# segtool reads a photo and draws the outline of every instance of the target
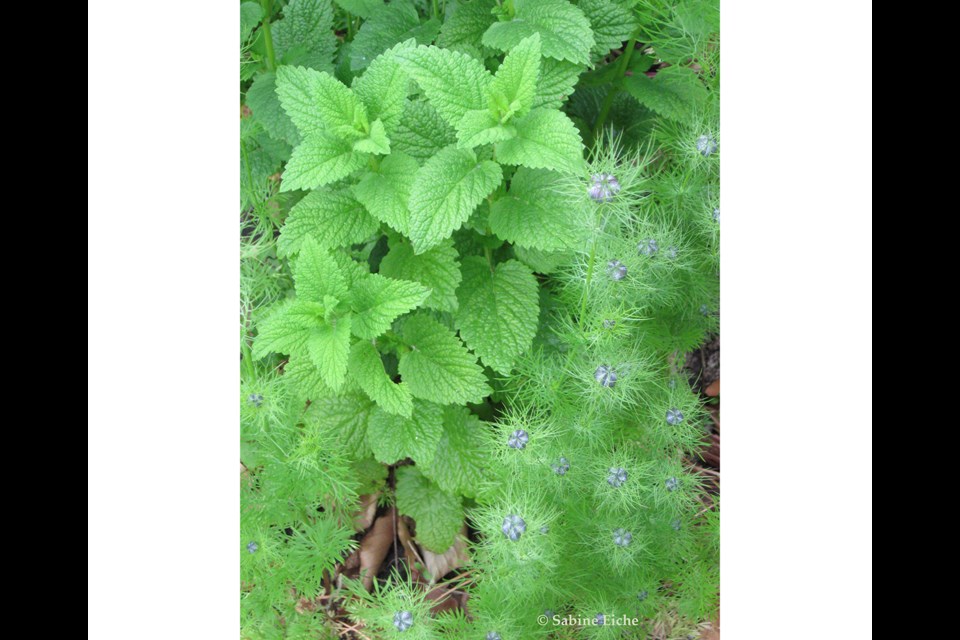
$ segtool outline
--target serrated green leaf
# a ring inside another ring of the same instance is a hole
[[[462,279],[457,251],[451,239],[445,241],[438,246],[420,255],[415,254],[412,245],[408,242],[392,238],[389,243],[389,251],[380,264],[380,273],[388,277],[419,282],[433,290],[423,306],[443,311],[454,312],[457,308],[456,290]]]
[[[462,225],[481,202],[501,184],[502,172],[498,164],[489,160],[478,161],[476,154],[469,150],[448,147],[426,162],[417,175],[412,188],[409,205],[410,211],[410,237],[416,253],[420,254],[438,245]]]
[[[369,19],[364,22],[350,46],[349,51],[351,70],[357,71],[367,68],[378,56],[395,45],[414,38],[418,44],[428,44],[436,38],[441,26],[439,20],[431,19],[422,24],[416,8],[409,0],[395,0],[388,5],[384,6]]]
[[[601,55],[605,55],[613,49],[621,47],[623,43],[631,38],[637,29],[638,23],[631,10],[612,0],[579,0],[578,6],[589,19],[596,42],[594,52]]]
[[[493,274],[484,258],[474,256],[463,260],[463,281],[458,291],[459,307],[456,320],[461,336],[469,347],[480,356],[484,364],[503,374],[510,373],[518,357],[529,349],[538,328],[539,305],[538,284],[532,272],[522,263],[512,260],[497,265]]]
[[[349,356],[351,336],[351,315],[346,315],[339,318],[334,319],[332,323],[324,323],[316,327],[311,331],[306,343],[307,352],[313,365],[317,368],[323,381],[336,393],[341,389],[345,380]]]
[[[659,70],[652,79],[643,74],[636,74],[624,79],[624,88],[639,102],[664,117],[681,121],[689,119],[706,100],[707,91],[695,72],[684,67],[669,67]]]
[[[343,138],[353,132],[352,137],[362,137],[369,124],[365,108],[351,90],[331,75],[304,67],[282,66],[277,71],[277,92],[281,105],[304,137],[319,133],[325,133]]]
[[[535,109],[523,118],[516,121],[517,134],[515,138],[497,144],[497,158],[502,164],[518,165],[532,168],[551,169],[563,172],[581,173],[586,167],[583,157],[583,144],[579,133],[572,121],[562,112],[545,109]]]
[[[452,546],[463,523],[464,516],[460,498],[449,495],[422,475],[417,468],[410,466],[398,468],[396,474],[396,489],[397,507],[402,514],[410,516],[416,523],[416,539],[428,549],[436,553],[443,553]]]
[[[533,102],[533,108],[542,108],[559,109],[569,96],[573,94],[573,88],[577,83],[584,69],[582,65],[565,61],[560,61],[552,59],[543,59],[541,63],[541,70]]]
[[[420,46],[415,49],[398,51],[395,56],[404,63],[405,68],[421,88],[431,104],[445,121],[455,127],[468,111],[483,109],[487,107],[487,96],[493,77],[480,61],[461,53],[430,46]]]
[[[392,136],[399,125],[405,108],[410,78],[400,63],[388,53],[375,59],[361,76],[355,79],[352,85],[353,92],[365,105],[369,118],[382,120],[388,136]],[[412,43],[397,45],[397,50],[408,46],[413,47]]]
[[[392,464],[409,457],[420,463],[429,463],[435,454],[437,446],[443,431],[442,420],[442,408],[438,405],[414,399],[412,416],[408,418],[387,413],[381,409],[375,410],[371,415],[367,433],[367,441],[377,460],[385,464]]]
[[[379,118],[371,123],[369,136],[353,143],[353,149],[357,151],[362,152],[379,155],[385,155],[390,153],[390,142],[383,123]]]
[[[522,168],[515,173],[507,196],[500,198],[493,203],[489,220],[492,231],[499,237],[516,245],[548,251],[574,247],[581,243],[589,218],[560,187],[561,177],[553,171]]]
[[[258,334],[254,340],[252,353],[254,358],[259,359],[270,353],[289,354],[303,351],[311,332],[322,322],[326,310],[322,303],[302,300],[286,300],[270,310],[257,325]]]
[[[381,491],[389,474],[389,469],[371,457],[364,457],[351,463],[352,476],[358,481],[360,485],[357,489],[358,495],[367,495],[376,493]]]
[[[435,109],[425,101],[413,101],[406,104],[403,116],[396,132],[391,138],[392,145],[394,152],[403,152],[416,159],[418,163],[422,164],[448,146],[457,142],[456,131],[442,119]]]
[[[355,196],[371,214],[397,231],[406,235],[409,231],[409,209],[408,205],[410,194],[419,166],[413,158],[403,153],[396,151],[382,160],[377,172],[367,172],[353,190]]]
[[[262,10],[258,2],[242,2],[240,5],[240,43],[243,44],[249,37],[252,32],[259,24],[263,15]]]
[[[503,125],[492,114],[488,109],[467,112],[461,120],[457,128],[458,148],[468,149],[487,144],[504,141],[516,137],[516,128],[511,124]]]
[[[283,379],[293,391],[298,399],[313,401],[333,394],[332,390],[325,383],[305,352],[301,354],[290,354],[288,363],[284,366]]]
[[[386,373],[380,354],[370,341],[363,340],[353,345],[350,352],[349,367],[351,374],[358,384],[369,397],[377,403],[379,407],[388,413],[410,418],[413,410],[413,404],[412,397],[406,385],[394,383]]]
[[[447,405],[444,409],[443,426],[443,433],[438,444],[437,452],[430,464],[417,463],[424,475],[435,482],[441,489],[452,495],[462,495],[474,498],[478,496],[478,488],[484,477],[484,470],[489,462],[481,432],[483,423],[465,407]]]
[[[246,104],[252,111],[254,120],[262,125],[266,132],[274,138],[288,142],[292,146],[296,146],[301,141],[301,137],[295,125],[286,113],[282,110],[279,99],[276,93],[276,78],[274,73],[266,72],[257,77],[252,84],[246,94]]]
[[[536,33],[522,40],[508,52],[499,68],[491,85],[490,90],[493,103],[498,107],[501,117],[522,117],[532,109],[538,78],[540,73],[541,43],[539,34]]]
[[[334,55],[338,41],[333,31],[334,12],[329,0],[292,0],[284,9],[284,17],[272,26],[272,31],[276,60],[283,60],[287,64],[296,64],[322,71],[332,72]]]
[[[494,23],[485,33],[482,40],[484,44],[500,51],[509,51],[524,39],[536,33],[540,34],[542,41],[542,52],[545,57],[585,64],[590,63],[590,53],[596,43],[588,20],[581,10],[566,0],[514,0],[515,14],[514,20]]]
[[[368,19],[384,7],[384,0],[334,0],[338,5],[350,14],[366,19]]]
[[[377,274],[371,274],[357,282],[352,292],[353,296],[352,308],[354,312],[353,331],[359,338],[370,339],[378,337],[387,331],[395,319],[419,307],[430,294],[430,289],[418,283],[390,278]]]
[[[412,350],[400,356],[399,371],[404,381],[408,383],[411,393],[416,397],[442,404],[461,404],[469,402],[479,402],[491,392],[482,369],[477,363],[476,358],[465,348],[460,340],[451,330],[427,315],[417,314],[406,320],[403,329],[403,337]]]
[[[277,243],[277,254],[281,257],[289,256],[298,252],[305,238],[312,237],[320,247],[334,249],[365,241],[375,234],[379,227],[378,222],[368,214],[363,205],[345,189],[322,188],[310,192],[292,208],[282,228]]]
[[[336,182],[367,166],[369,154],[355,151],[350,142],[324,134],[312,134],[307,136],[301,144],[295,148],[282,176],[281,191],[289,191],[297,189],[311,190]]]
[[[461,0],[450,8],[447,15],[437,40],[438,46],[447,49],[461,50],[465,47],[470,48],[477,48],[481,46],[482,37],[486,30],[497,20],[492,11],[496,5],[496,0],[479,0],[467,1]]]
[[[299,256],[293,266],[293,272],[298,299],[321,302],[330,297],[341,300],[347,296],[348,290],[345,278],[339,266],[326,249],[321,247],[313,237],[307,236],[302,243]]]
[[[373,414],[377,406],[360,392],[349,392],[339,396],[329,394],[316,396],[311,406],[311,416],[326,428],[329,432],[337,434],[341,444],[349,451],[352,457],[361,458],[373,455],[367,441],[367,430]],[[284,377],[291,373],[288,366]]]
[[[535,273],[546,274],[550,274],[556,271],[562,266],[569,264],[573,259],[573,254],[569,251],[565,251],[547,252],[535,249],[526,248],[520,245],[514,245],[514,251],[517,258],[532,269]]]

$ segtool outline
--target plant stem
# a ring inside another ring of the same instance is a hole
[[[256,373],[251,350],[247,340],[244,338],[242,345],[242,357],[244,366],[249,377],[252,381],[256,379]]]
[[[489,247],[485,247],[484,252],[490,268],[491,274],[495,274],[495,269],[492,249]]]
[[[616,80],[610,88],[605,98],[603,103],[592,133],[592,137],[595,142],[603,128],[609,115],[614,100],[621,89],[622,85],[627,69],[636,47],[637,39],[635,34],[629,41],[623,53],[618,61],[618,66]]]
[[[588,294],[595,263],[597,248],[599,241],[599,233],[597,233],[594,240],[591,250],[582,298],[580,312],[578,319],[578,323],[582,326],[586,312],[588,298]]]
[[[438,0],[432,0],[432,4],[433,18],[439,18],[439,4]]]
[[[262,21],[262,26],[264,38],[264,43],[267,55],[267,67],[270,72],[276,70],[276,60],[272,37],[270,21],[272,10],[273,0],[260,0],[260,4],[264,12],[264,17]]]

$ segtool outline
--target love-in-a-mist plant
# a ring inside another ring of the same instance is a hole
[[[433,638],[648,637],[651,619],[668,614],[691,624],[710,616],[718,598],[717,507],[704,501],[702,483],[685,460],[699,448],[705,416],[682,371],[682,356],[717,329],[719,242],[718,19],[714,0],[479,0],[441,1],[267,0],[241,3],[241,558],[242,638],[335,638],[335,617],[345,615],[360,638]],[[360,496],[372,493],[412,521],[416,543],[434,554],[448,551],[469,524],[470,580],[457,583],[470,594],[466,610],[434,616],[424,588],[401,570],[383,574],[370,589],[337,576],[337,568],[359,543],[353,520]],[[554,626],[553,615],[593,620],[592,624]],[[638,627],[614,627],[617,616],[638,617]]]

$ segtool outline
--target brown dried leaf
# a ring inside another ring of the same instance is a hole
[[[378,493],[364,495],[360,497],[358,508],[354,514],[353,523],[355,531],[359,532],[366,531],[373,524],[377,509],[380,494]]]
[[[461,528],[460,533],[452,546],[441,555],[422,547],[425,568],[430,580],[429,584],[433,585],[446,574],[468,563],[470,559],[467,549],[467,529],[465,523]]]
[[[414,581],[421,581],[421,575],[419,567],[424,567],[425,564],[414,543],[405,517],[397,517],[397,535],[403,546],[410,573]]]
[[[376,519],[373,526],[361,541],[359,550],[360,566],[360,573],[364,585],[368,591],[372,589],[373,581],[377,574],[393,543],[395,535],[393,507],[386,514]]]
[[[720,395],[720,382],[719,378],[713,382],[706,388],[705,393],[708,396],[712,397],[716,397]]]

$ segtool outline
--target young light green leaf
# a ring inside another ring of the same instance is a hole
[[[367,441],[377,460],[385,464],[392,464],[410,457],[419,462],[429,463],[435,454],[437,446],[443,431],[442,420],[442,408],[438,405],[414,399],[412,416],[408,418],[388,413],[380,408],[371,414],[367,432]]]
[[[308,354],[312,363],[318,370],[323,380],[334,392],[338,392],[343,386],[346,375],[350,348],[351,334],[351,315],[346,315],[334,319],[329,323],[325,322],[313,329],[308,337],[306,345]]]
[[[563,172],[581,173],[586,167],[583,157],[583,144],[578,131],[572,121],[566,115],[559,111],[544,109],[535,109],[523,118],[516,121],[517,134],[515,138],[497,144],[497,158],[501,163],[532,168],[552,169]]]
[[[457,251],[452,240],[446,240],[436,247],[419,255],[415,254],[411,244],[401,239],[391,238],[389,244],[389,251],[380,264],[380,273],[388,277],[419,282],[433,290],[422,306],[443,311],[454,312],[457,308],[456,290],[462,279]]]
[[[383,9],[384,5],[383,0],[334,0],[338,5],[350,14],[366,19],[368,19],[375,15],[378,11]]]
[[[548,58],[541,61],[541,69],[533,102],[533,108],[540,108],[559,109],[569,96],[573,93],[573,89],[584,69],[582,65],[565,61],[560,61]]]
[[[498,264],[493,274],[484,258],[475,256],[463,260],[463,281],[458,291],[459,309],[456,315],[457,325],[466,344],[477,353],[485,364],[500,373],[509,374],[518,357],[530,348],[538,326],[539,306],[538,283],[532,272],[520,262],[513,260]]]
[[[642,104],[664,117],[681,121],[690,118],[706,100],[708,92],[695,72],[687,68],[677,66],[664,68],[658,71],[655,77],[650,78],[643,74],[636,74],[630,77],[624,78],[624,88]]]
[[[240,43],[243,44],[249,37],[253,30],[257,27],[261,20],[263,14],[262,9],[258,2],[253,2],[249,1],[240,3]]]
[[[284,17],[271,27],[276,59],[283,60],[285,64],[296,64],[322,71],[332,72],[334,54],[336,50],[337,40],[333,30],[334,12],[329,0],[292,0],[284,9]]]
[[[501,184],[502,172],[498,164],[489,160],[479,161],[473,151],[448,147],[426,162],[418,173],[413,185],[410,198],[410,236],[416,253],[420,254],[438,245],[464,223],[479,204]]]
[[[589,21],[581,10],[566,0],[514,0],[515,16],[513,20],[505,22],[497,22],[490,26],[483,36],[483,44],[501,51],[509,51],[525,38],[535,33],[539,33],[542,40],[542,54],[547,57],[583,64],[589,64],[591,51],[595,44]]]
[[[314,401],[333,394],[332,390],[325,383],[303,349],[301,352],[289,354],[289,360],[283,369],[283,379],[298,399]]]
[[[347,283],[339,266],[326,249],[321,247],[313,237],[307,236],[301,245],[300,254],[293,266],[293,272],[298,299],[320,302],[329,297],[341,300],[348,296],[348,290]]]
[[[613,0],[579,0],[578,5],[590,22],[596,42],[594,52],[600,55],[605,55],[610,51],[621,47],[625,41],[629,40],[636,30],[638,25],[632,11]]]
[[[292,208],[282,228],[277,243],[277,254],[281,257],[289,256],[298,252],[305,238],[312,237],[320,247],[332,249],[343,247],[362,242],[370,238],[379,228],[378,221],[369,215],[362,204],[343,189],[322,188],[310,192]]]
[[[282,176],[281,191],[289,191],[297,189],[315,189],[338,181],[365,167],[370,156],[366,153],[354,151],[351,142],[320,133],[307,136],[301,144],[295,148]]]
[[[446,327],[427,315],[417,314],[408,319],[403,326],[403,337],[411,350],[400,357],[399,370],[403,380],[407,382],[413,396],[441,404],[461,404],[469,402],[479,402],[491,392],[482,369],[477,363],[476,358],[463,345],[458,337]]]
[[[362,152],[379,155],[385,155],[390,153],[390,143],[383,122],[378,119],[371,123],[369,137],[353,142],[353,149],[357,151]]]
[[[516,245],[548,251],[574,247],[581,243],[589,217],[569,196],[564,194],[560,187],[561,178],[557,173],[546,170],[534,170],[521,167],[515,174],[511,181],[509,193],[493,203],[489,220],[492,231],[499,237]]]
[[[446,49],[463,50],[463,48],[475,48],[480,47],[483,34],[497,20],[492,11],[496,5],[496,0],[474,0],[470,2],[459,2],[451,6],[437,40],[438,46]]]
[[[388,413],[408,418],[412,417],[413,407],[412,397],[406,385],[394,383],[386,373],[380,354],[370,341],[362,340],[353,345],[350,352],[349,369],[354,379],[367,395],[377,403],[379,407]]]
[[[452,546],[463,523],[464,516],[460,498],[449,495],[423,476],[417,468],[412,466],[403,466],[396,471],[396,489],[397,507],[402,514],[410,516],[416,523],[416,539],[428,549],[436,553],[443,553]]]
[[[253,119],[262,125],[265,131],[275,139],[286,141],[292,146],[296,146],[301,140],[300,134],[290,118],[282,109],[276,93],[276,78],[273,72],[265,72],[257,77],[252,84],[246,94],[246,103],[253,113]]]
[[[524,39],[509,51],[498,70],[490,88],[492,101],[498,109],[502,118],[514,116],[521,117],[527,114],[533,106],[537,83],[540,72],[541,52],[541,41],[538,32]]]
[[[302,300],[288,300],[279,304],[266,315],[257,325],[258,332],[253,345],[253,357],[259,359],[271,353],[291,354],[303,351],[312,332],[322,321],[326,310],[322,303]]]
[[[324,132],[342,137],[362,137],[369,124],[364,106],[346,86],[329,74],[302,67],[282,66],[277,71],[277,92],[282,106],[304,137]]]
[[[422,24],[416,8],[409,0],[395,0],[388,5],[382,6],[380,10],[363,24],[349,47],[349,53],[351,70],[358,71],[367,68],[378,56],[398,43],[413,39],[420,44],[429,44],[435,39],[440,30],[440,22],[433,18]]]
[[[484,478],[484,470],[488,463],[488,459],[481,434],[482,426],[480,420],[465,407],[457,406],[444,406],[443,432],[438,445],[437,452],[430,464],[417,463],[424,475],[434,481],[441,489],[452,495],[463,495],[473,498],[477,497],[479,487]]]
[[[499,122],[488,109],[468,111],[461,120],[457,127],[458,148],[468,149],[487,144],[504,141],[516,137],[516,128],[511,124],[504,125]]]
[[[419,307],[430,294],[430,289],[418,283],[390,278],[377,274],[371,274],[356,283],[352,292],[353,296],[352,308],[354,312],[353,331],[359,338],[370,339],[378,337],[387,331],[395,320],[402,315]]]
[[[487,108],[487,96],[493,77],[480,61],[464,54],[431,46],[420,46],[415,49],[398,51],[394,55],[404,63],[406,69],[422,89],[428,100],[446,122],[455,127],[468,111]]]
[[[382,119],[388,136],[392,136],[396,131],[403,115],[410,79],[400,63],[388,53],[375,59],[361,76],[355,79],[352,85],[352,90],[365,106],[370,119]],[[413,41],[397,45],[396,50],[414,47]]]
[[[391,136],[392,147],[395,153],[399,151],[407,154],[415,159],[421,165],[446,147],[457,142],[456,131],[444,121],[433,107],[425,101],[415,101],[407,103],[399,126],[396,133]]]
[[[398,232],[407,235],[409,231],[409,209],[408,205],[410,194],[419,166],[413,158],[403,153],[396,151],[383,159],[377,171],[366,173],[357,185],[353,187],[354,194],[369,212]]]

